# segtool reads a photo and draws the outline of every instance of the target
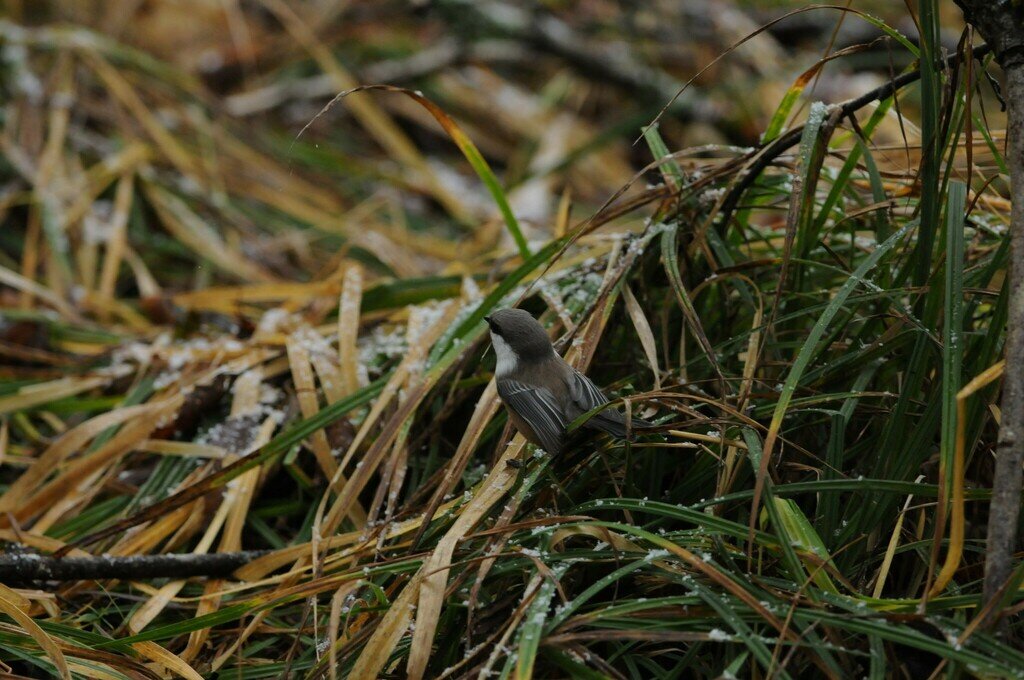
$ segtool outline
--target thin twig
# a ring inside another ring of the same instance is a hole
[[[0,555],[0,583],[22,583],[34,581],[71,581],[120,579],[137,580],[159,578],[216,577],[229,577],[236,569],[270,552],[266,550],[251,550],[247,551],[204,554],[191,554],[136,555],[126,556],[102,555],[86,557],[56,557],[40,555],[35,553],[13,552]]]
[[[957,0],[968,20],[994,49],[996,59],[1003,68],[1006,79],[1007,126],[1008,152],[1006,158],[1010,176],[1010,196],[1011,200],[1008,332],[1005,347],[1006,365],[1015,369],[1005,372],[1001,405],[1001,419],[988,524],[983,599],[988,612],[984,625],[991,625],[999,620],[1000,607],[993,605],[1013,572],[1013,554],[1017,542],[1024,458],[1024,372],[1020,368],[1024,360],[1024,8],[1010,0]]]

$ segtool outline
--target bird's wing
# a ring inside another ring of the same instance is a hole
[[[529,425],[545,450],[553,454],[559,452],[567,423],[557,400],[552,392],[547,388],[527,385],[514,380],[502,379],[497,382],[498,393],[504,402],[515,414]]]
[[[610,401],[598,387],[588,378],[577,370],[572,369],[569,379],[570,394],[575,404],[581,408],[583,413],[589,411],[599,406],[606,404]]]
[[[609,403],[607,396],[587,377],[574,369],[569,379],[570,394],[574,403],[580,410],[580,414]],[[616,409],[609,407],[599,412],[586,422],[586,426],[601,430],[619,438],[626,438],[628,433],[625,417]],[[632,418],[631,426],[635,428],[649,426],[650,424],[638,418]]]

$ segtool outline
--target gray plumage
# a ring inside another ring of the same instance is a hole
[[[526,311],[515,309],[498,310],[486,318],[497,357],[496,377],[498,393],[508,410],[512,421],[525,437],[551,454],[559,454],[565,444],[567,427],[581,415],[610,402],[592,381],[569,365],[556,353],[544,328]],[[609,407],[594,415],[584,424],[584,428],[603,431],[617,438],[624,439],[630,434],[626,419],[618,410]],[[652,426],[639,418],[633,418],[629,425],[634,429]]]

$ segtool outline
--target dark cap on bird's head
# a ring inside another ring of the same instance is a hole
[[[608,398],[590,379],[568,364],[556,353],[544,327],[527,312],[519,309],[498,310],[486,317],[496,357],[495,374],[498,395],[507,408],[513,424],[530,441],[552,454],[560,453],[569,438],[568,427],[576,418],[608,403]],[[627,419],[614,408],[605,408],[590,417],[582,427],[604,431],[618,438],[631,438],[632,428],[650,427],[650,423],[636,418]]]
[[[504,341],[519,360],[532,361],[549,358],[554,352],[552,344],[544,327],[529,313],[520,309],[501,309],[484,318],[491,331],[492,336]]]

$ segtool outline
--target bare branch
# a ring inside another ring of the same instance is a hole
[[[264,550],[205,554],[176,554],[120,556],[104,555],[85,557],[54,557],[24,552],[10,552],[0,555],[0,583],[22,583],[34,581],[65,581],[123,579],[136,580],[158,578],[217,577],[228,577],[238,568],[269,552]]]
[[[1011,202],[1008,334],[1005,347],[1007,370],[1004,377],[1001,407],[1002,415],[988,524],[985,576],[983,593],[986,606],[997,598],[1012,573],[1012,557],[1017,544],[1024,458],[1024,372],[1020,368],[1024,363],[1024,4],[1011,0],[957,0],[967,19],[992,47],[1006,78],[1007,126],[1008,149],[1007,162],[1011,177]],[[986,623],[998,622],[999,606],[989,606]]]

